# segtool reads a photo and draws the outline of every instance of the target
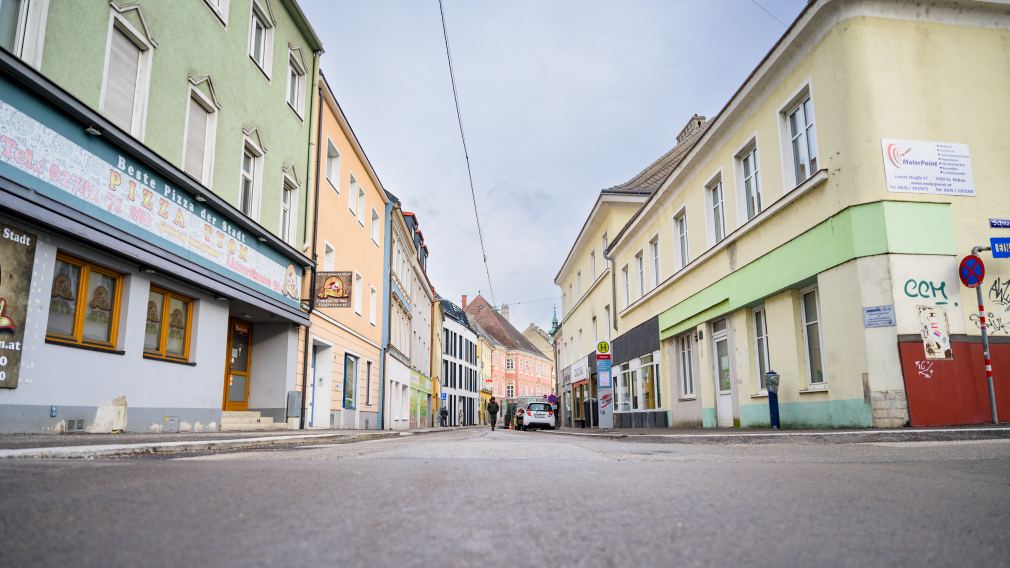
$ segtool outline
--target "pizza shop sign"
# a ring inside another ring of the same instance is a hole
[[[0,100],[0,173],[87,214],[217,271],[229,273],[253,284],[289,303],[297,305],[301,294],[301,270],[280,253],[261,243],[245,231],[227,221],[214,210],[197,201],[187,192],[173,187],[101,140],[77,131],[60,133],[18,109],[6,100]],[[64,119],[55,123],[69,123]]]

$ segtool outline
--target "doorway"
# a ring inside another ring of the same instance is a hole
[[[229,327],[224,399],[223,409],[227,411],[243,411],[248,410],[248,397],[251,378],[251,348],[252,324],[241,320],[233,319],[229,321]]]
[[[712,327],[713,352],[714,368],[715,374],[717,423],[719,427],[734,427],[732,400],[732,387],[729,346],[729,337],[727,319],[722,319],[713,322]]]
[[[311,375],[312,379],[308,384],[308,390],[307,395],[309,406],[307,413],[309,428],[329,428],[331,424],[330,416],[331,408],[332,378],[333,355],[331,346],[320,342],[313,337],[313,342],[311,366]]]

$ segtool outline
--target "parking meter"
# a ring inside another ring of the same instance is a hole
[[[765,380],[768,397],[770,417],[770,424],[772,429],[780,429],[780,424],[778,398],[777,394],[780,380],[780,376],[771,369],[765,375]]]

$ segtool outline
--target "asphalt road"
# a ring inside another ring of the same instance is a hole
[[[478,566],[485,568],[500,566],[1010,566],[1010,441],[843,444],[679,445],[576,438],[552,434],[469,430],[348,444],[205,455],[109,460],[7,460],[0,463],[0,566]]]

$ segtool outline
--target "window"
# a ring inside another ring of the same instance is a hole
[[[335,249],[330,243],[326,242],[324,245],[324,255],[323,266],[325,271],[333,271],[335,268]]]
[[[144,344],[145,357],[159,358],[184,361],[188,360],[192,322],[193,300],[151,285],[147,307]]]
[[[592,326],[593,330],[594,344],[599,343],[599,337],[597,321],[597,317],[594,315],[591,319]]]
[[[680,377],[681,393],[681,397],[695,396],[695,391],[693,373],[693,349],[691,333],[681,335],[677,339],[677,364]]]
[[[272,45],[272,37],[273,27],[267,11],[260,4],[257,0],[253,0],[250,21],[249,56],[264,73],[269,77],[270,71],[270,53]]]
[[[122,278],[120,274],[68,256],[57,254],[49,310],[46,339],[63,343],[84,345],[109,349],[114,349],[117,342]]]
[[[359,357],[345,353],[344,362],[343,401],[342,405],[344,409],[355,409],[356,405],[357,385],[359,377]]]
[[[20,56],[26,30],[27,15],[29,4],[29,0],[0,0],[0,46],[10,52]]]
[[[608,237],[606,232],[602,236],[602,252],[605,256],[608,246]]]
[[[358,188],[358,194],[356,202],[356,216],[359,223],[363,226],[365,221],[364,216],[366,205],[366,201],[364,189],[360,186]]]
[[[215,121],[214,104],[197,89],[190,89],[183,156],[183,168],[185,172],[206,186],[210,186]]]
[[[374,208],[371,211],[371,239],[377,246],[379,243],[381,229],[380,220],[380,216]]]
[[[362,313],[362,290],[361,288],[363,279],[361,273],[354,273],[354,283],[352,291],[355,313],[360,316]]]
[[[590,256],[590,269],[591,278],[594,282],[597,274],[596,269],[596,258],[595,251],[591,251]]]
[[[359,194],[359,190],[356,178],[353,174],[349,174],[348,207],[351,213],[355,215],[357,214],[357,202]]]
[[[506,396],[509,398],[513,398],[515,395],[515,385],[511,383],[509,383],[506,387]]]
[[[205,0],[206,4],[210,7],[221,23],[226,25],[227,23],[229,0]]]
[[[258,200],[258,191],[260,183],[261,161],[262,154],[247,140],[243,152],[238,200],[238,208],[242,213],[251,218],[255,218]]]
[[[753,146],[738,158],[740,165],[743,182],[744,201],[746,209],[746,219],[751,219],[761,212],[762,206],[760,188],[758,155],[756,146]]]
[[[636,267],[638,275],[639,291],[639,298],[643,297],[645,293],[645,280],[644,255],[643,251],[639,251],[635,257]]]
[[[640,410],[655,410],[660,408],[661,404],[659,374],[658,351],[627,362],[618,367],[615,388],[615,412],[624,412]]]
[[[811,100],[808,93],[803,100],[788,111],[787,116],[788,129],[791,141],[791,156],[795,178],[795,183],[799,185],[817,171],[817,146],[813,112]]]
[[[582,291],[581,275],[581,271],[577,271],[576,290],[576,294],[581,297]]]
[[[718,178],[706,187],[708,198],[708,202],[710,209],[710,221],[714,243],[720,242],[725,236],[724,196],[721,178]]]
[[[808,378],[811,385],[824,385],[825,379],[823,371],[821,353],[822,353],[819,320],[819,306],[817,288],[801,292],[802,319],[808,369]]]
[[[651,258],[653,274],[653,287],[658,287],[660,280],[660,263],[658,234],[649,242],[649,247]]]
[[[283,184],[281,199],[281,209],[280,232],[281,238],[287,242],[291,242],[294,238],[295,228],[293,209],[297,202],[296,194],[297,186],[286,175]]]
[[[114,17],[110,33],[101,106],[102,113],[117,126],[137,137],[142,138],[142,128],[148,90],[151,47],[139,34],[131,30],[131,26],[118,17]]]
[[[582,349],[583,344],[584,346],[583,339],[583,332],[581,328],[578,331],[578,337],[579,343],[577,344],[579,349]],[[529,369],[529,364],[527,361],[527,372]]]
[[[370,287],[369,303],[370,315],[370,324],[374,326],[377,322],[377,292],[374,287]]]
[[[681,270],[689,263],[689,251],[687,225],[686,211],[682,211],[674,219],[676,235],[675,235],[678,246],[678,266]]]
[[[626,308],[630,303],[630,289],[628,267],[626,264],[622,269],[622,285],[624,305]]]
[[[608,305],[604,307],[605,318],[604,316],[604,337],[608,342],[610,338],[610,327],[611,325],[610,306]]]
[[[756,352],[757,356],[758,384],[761,391],[767,390],[765,375],[770,368],[767,326],[765,311],[763,308],[756,308],[753,312],[755,330]]]
[[[514,358],[510,357],[506,359],[506,370],[514,370]]]
[[[306,73],[305,69],[296,52],[289,52],[288,67],[287,104],[300,116],[302,116],[304,104],[305,77]]]
[[[332,142],[328,138],[327,144],[325,177],[332,188],[339,194],[340,192],[340,153]]]

